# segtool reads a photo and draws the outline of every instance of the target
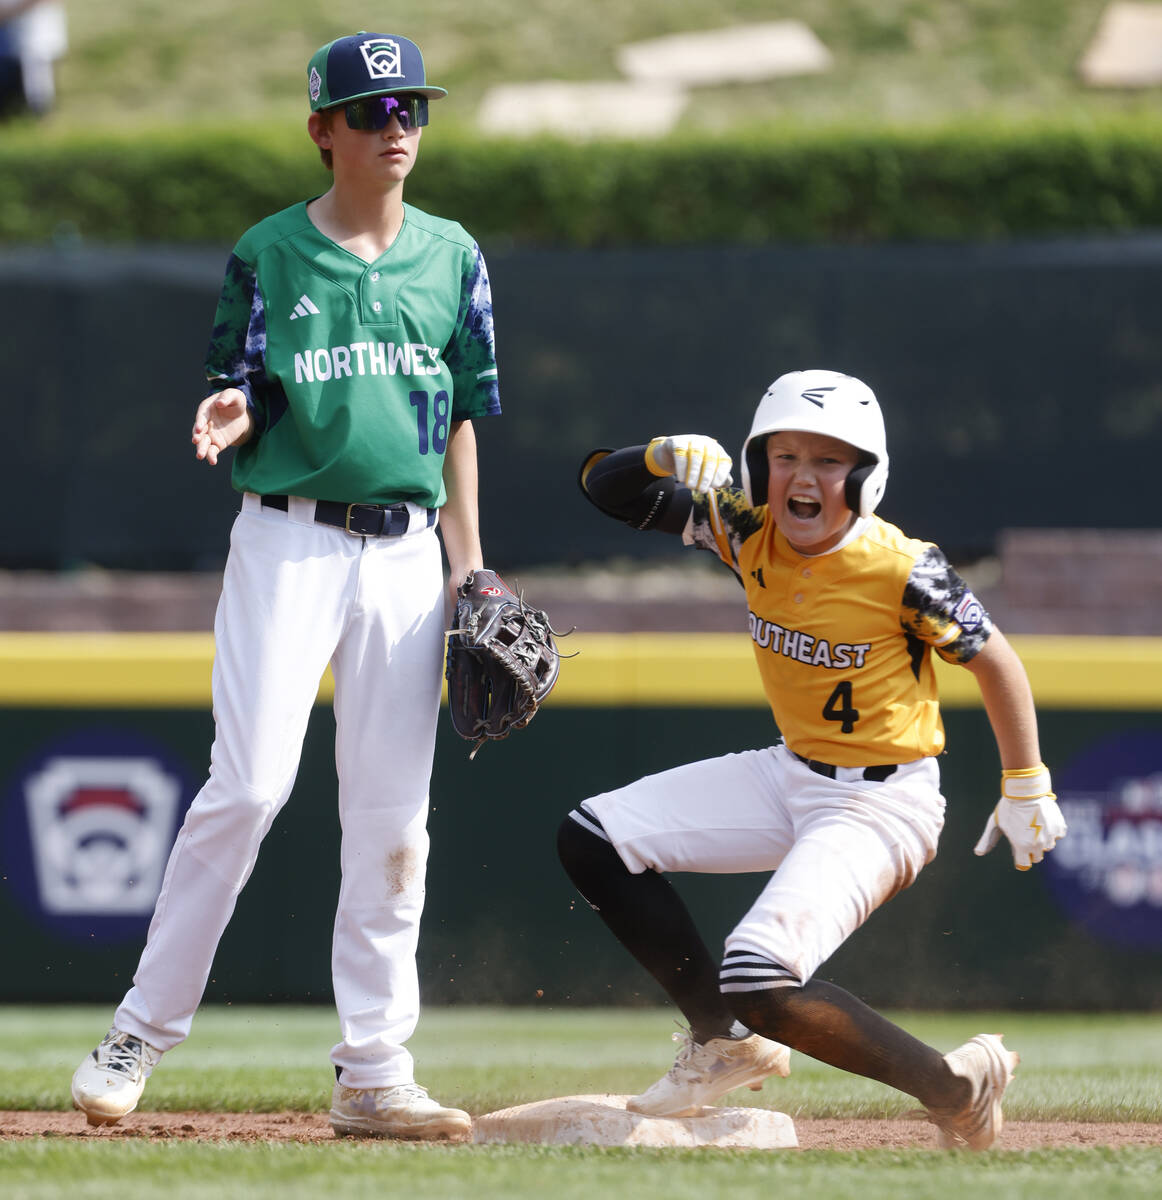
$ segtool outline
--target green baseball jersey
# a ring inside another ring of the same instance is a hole
[[[237,450],[231,479],[241,491],[288,494],[351,503],[393,503],[408,500],[430,508],[445,503],[442,470],[451,421],[500,413],[490,287],[481,249],[459,224],[431,216],[405,204],[403,226],[390,248],[373,263],[364,262],[320,233],[308,218],[305,201],[265,219],[242,235],[228,262],[206,363],[206,375],[215,390],[234,385],[247,395],[256,435]]]

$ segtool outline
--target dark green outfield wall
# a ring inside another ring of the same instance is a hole
[[[467,761],[465,745],[442,724],[430,826],[433,839],[421,960],[426,1001],[560,1005],[656,1003],[662,999],[574,893],[554,859],[554,830],[563,813],[585,796],[679,761],[760,745],[772,738],[769,717],[759,709],[556,708],[548,706],[529,729]],[[997,759],[980,709],[955,709],[947,713],[950,749],[943,763],[949,815],[940,854],[915,885],[878,913],[822,971],[878,1005],[951,1008],[1162,1009],[1162,817],[1146,790],[1120,851],[1106,813],[1107,839],[1077,825],[1073,861],[1017,873],[1004,848],[981,860],[970,852],[995,795]],[[124,746],[127,755],[150,758],[183,783],[185,801],[200,784],[212,731],[208,713],[188,710],[9,709],[0,709],[0,921],[1,1001],[115,1001],[127,986],[143,940],[147,916],[121,918],[48,915],[38,902],[30,855],[25,787],[51,756]],[[329,1000],[330,923],[338,885],[331,712],[322,706],[314,713],[296,791],[272,831],[220,949],[207,999],[236,1002]],[[1086,778],[1093,788],[1121,763],[1143,781],[1162,771],[1162,712],[1042,711],[1044,755],[1081,805]],[[726,878],[676,877],[714,947],[762,884],[758,876]],[[1143,872],[1136,903],[1110,908],[1091,887],[1113,853],[1127,858],[1121,888],[1136,852]]]
[[[1162,237],[1144,235],[1083,240],[947,245],[682,247],[583,251],[486,246],[495,298],[503,417],[480,422],[482,532],[497,569],[673,553],[667,539],[644,539],[596,517],[574,484],[579,461],[594,446],[629,444],[674,431],[708,432],[737,454],[764,388],[782,371],[822,365],[860,375],[875,387],[885,408],[893,469],[881,513],[963,561],[993,552],[998,531],[1014,527],[1148,528],[1157,524],[1157,505],[1147,486],[1162,452]],[[0,344],[24,434],[0,477],[0,568],[98,566],[154,570],[220,569],[237,500],[224,473],[195,462],[188,439],[193,410],[204,391],[201,364],[228,249],[0,251]]]

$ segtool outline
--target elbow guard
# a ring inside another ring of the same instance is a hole
[[[645,446],[637,446],[617,451],[602,449],[591,452],[580,467],[579,484],[587,499],[603,512],[640,530],[657,529],[667,532],[681,533],[692,505],[692,495],[688,488],[679,486],[673,476],[656,476],[644,465]]]

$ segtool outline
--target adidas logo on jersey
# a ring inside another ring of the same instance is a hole
[[[318,315],[320,311],[305,293],[303,294],[297,302],[289,320],[293,320],[310,315]]]

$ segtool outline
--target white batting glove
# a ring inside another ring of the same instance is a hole
[[[1044,857],[1067,832],[1067,824],[1056,802],[1047,768],[1042,764],[1034,768],[1003,771],[1001,786],[1002,797],[988,820],[983,834],[973,850],[977,856],[984,855],[994,848],[1003,833],[1009,840],[1016,868],[1024,872]]]
[[[731,481],[732,460],[726,450],[714,439],[703,435],[673,435],[653,438],[646,449],[645,462],[648,469],[657,476],[673,475],[679,484],[698,491],[706,491],[728,485]]]

